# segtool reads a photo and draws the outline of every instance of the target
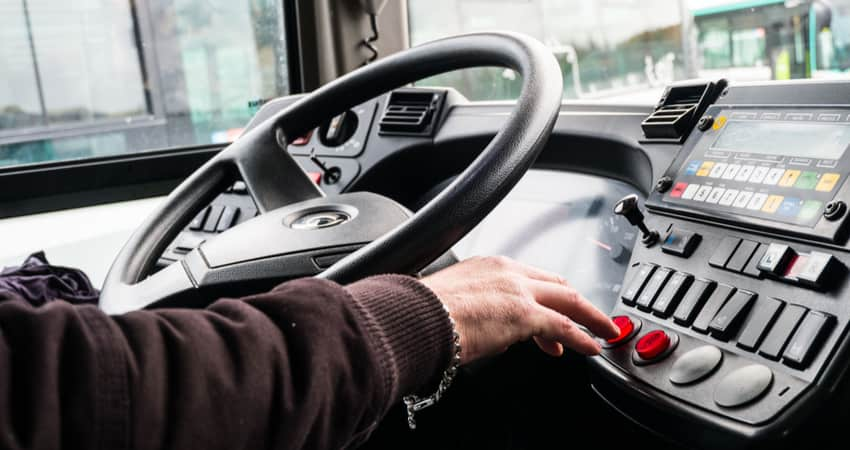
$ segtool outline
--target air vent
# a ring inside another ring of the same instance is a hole
[[[391,93],[383,114],[379,123],[379,133],[385,135],[407,135],[426,136],[431,134],[433,130],[433,124],[437,115],[445,93],[441,91],[411,89],[409,90],[398,90]]]
[[[702,82],[676,85],[668,87],[655,110],[641,125],[645,136],[648,141],[683,142],[695,125],[699,117],[710,104],[714,102],[726,85],[725,79],[714,82]]]

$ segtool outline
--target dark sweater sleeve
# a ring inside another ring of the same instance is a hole
[[[365,437],[400,396],[417,390],[449,364],[452,328],[440,302],[428,288],[409,276],[387,275],[365,279],[344,288],[327,280],[303,279],[282,284],[270,292],[241,299],[222,299],[203,310],[166,309],[134,312],[119,316],[107,316],[94,307],[55,302],[36,308],[21,300],[0,302],[0,448],[83,448],[87,449],[160,448],[243,448],[332,449],[345,447]]]

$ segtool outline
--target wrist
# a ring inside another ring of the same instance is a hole
[[[428,381],[436,379],[449,364],[452,353],[452,325],[443,304],[433,291],[414,278],[402,275],[382,275],[368,278],[346,286],[363,317],[367,328],[377,344],[379,356],[385,371],[388,406],[400,399],[401,395],[419,391]]]
[[[439,384],[433,393],[425,397],[421,397],[414,394],[405,396],[403,399],[407,411],[408,425],[411,430],[415,430],[416,426],[415,413],[438,403],[451,385],[458,371],[461,361],[461,354],[462,350],[460,342],[460,337],[455,327],[455,321],[449,318],[453,331],[453,349],[449,367],[443,372]]]

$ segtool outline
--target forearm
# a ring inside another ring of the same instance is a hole
[[[93,308],[77,308],[57,303],[37,310],[12,302],[0,305],[0,324],[3,328],[0,364],[7,375],[0,380],[0,408],[1,446],[57,447],[71,443],[80,447],[197,448],[340,448],[371,428],[400,396],[418,388],[424,375],[437,373],[447,364],[451,330],[440,303],[426,288],[409,278],[375,278],[343,288],[329,282],[306,279],[284,284],[271,292],[238,300],[220,300],[204,311],[178,310],[143,311],[109,318]]]

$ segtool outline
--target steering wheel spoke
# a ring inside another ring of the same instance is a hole
[[[267,122],[250,131],[236,141],[226,150],[224,156],[233,162],[262,214],[284,206],[302,201],[324,196],[322,190],[310,178],[279,142],[283,140],[283,135],[279,128],[274,128],[272,123]]]

